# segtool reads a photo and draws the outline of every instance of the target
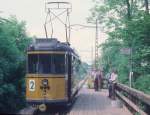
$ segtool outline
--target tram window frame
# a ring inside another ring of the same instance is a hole
[[[31,73],[36,74],[64,74],[66,73],[65,60],[65,54],[29,54],[28,57],[28,62],[27,66],[28,64],[27,70],[28,68],[28,73],[33,74]],[[34,59],[30,59],[30,56],[34,56],[32,58]],[[59,59],[61,59],[60,57],[62,56],[62,60]],[[48,58],[43,58],[44,56]],[[60,63],[58,65],[58,62],[62,62]],[[32,63],[33,61],[34,63],[34,64]],[[41,65],[40,67],[39,65],[40,65]],[[43,67],[41,66],[44,65],[43,66]],[[39,68],[41,67],[43,68]]]
[[[39,70],[37,70],[39,74],[47,74],[51,72],[51,57],[52,59],[51,55],[47,54],[39,54],[38,57],[39,55],[38,69]]]
[[[28,62],[27,62],[27,71],[28,73],[36,73],[36,67],[35,66],[36,66],[37,55],[34,54],[28,54],[27,59]],[[34,62],[35,61],[35,63]],[[34,58],[33,57],[34,57]],[[32,58],[33,58],[33,59]]]
[[[65,67],[65,54],[54,54],[54,55],[52,55],[52,59],[53,60],[52,63],[53,65],[55,65],[55,71],[52,71],[52,74],[65,74],[66,73],[66,69],[65,69],[66,67]],[[60,56],[63,56],[63,58],[60,58]],[[59,61],[64,63],[58,63]],[[64,59],[60,61],[60,59]],[[57,56],[59,55],[59,58]],[[58,69],[58,68],[60,68]],[[56,57],[57,57],[57,58]],[[59,60],[58,60],[59,59]]]

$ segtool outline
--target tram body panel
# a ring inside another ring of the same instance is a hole
[[[57,77],[55,74],[55,77],[51,77],[51,75],[47,76],[49,77],[40,77],[42,76],[34,77],[27,77],[26,80],[26,94],[27,100],[38,100],[42,99],[40,100],[46,99],[51,100],[55,99],[53,100],[60,99],[66,99],[66,92],[67,94],[65,83],[65,78],[61,76],[58,75]],[[42,86],[42,80],[43,80],[46,79],[48,80],[48,87],[50,88],[46,89],[46,92],[43,92],[45,91],[41,88]],[[34,84],[33,82],[34,80]]]

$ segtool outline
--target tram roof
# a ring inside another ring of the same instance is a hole
[[[69,43],[63,42],[58,41],[56,38],[37,38],[39,39],[35,39],[35,41],[31,44],[30,45],[28,48],[28,51],[66,51],[76,54],[74,50],[71,48]]]

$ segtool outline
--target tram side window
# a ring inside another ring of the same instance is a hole
[[[73,59],[72,63],[73,67],[73,75],[76,76],[78,75],[80,67],[80,62],[77,58],[73,57],[72,61]]]

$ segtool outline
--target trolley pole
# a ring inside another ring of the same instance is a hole
[[[96,18],[96,27],[95,40],[95,69],[97,69],[97,65],[98,53],[98,20]]]

